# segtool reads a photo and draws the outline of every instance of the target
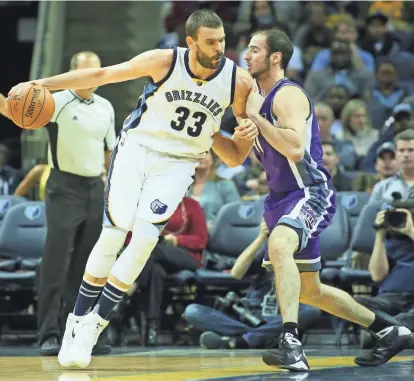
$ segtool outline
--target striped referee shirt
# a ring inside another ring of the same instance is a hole
[[[46,126],[49,136],[48,163],[53,168],[81,176],[90,177],[100,176],[104,168],[104,151],[110,151],[114,149],[116,138],[114,120],[114,109],[110,102],[104,98],[96,94],[89,100],[83,99],[71,90],[64,90],[53,94],[55,102],[55,111],[50,123]]]

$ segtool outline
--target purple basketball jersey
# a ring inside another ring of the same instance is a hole
[[[273,148],[261,134],[256,138],[254,147],[256,155],[262,163],[266,172],[268,186],[271,193],[288,192],[324,183],[330,180],[330,175],[323,165],[323,155],[318,124],[314,109],[310,100],[305,92],[303,93],[308,97],[311,107],[311,112],[306,122],[307,133],[307,137],[304,156],[303,160],[297,163],[290,161],[283,155]],[[297,87],[304,91],[299,85],[285,78],[283,78],[275,85],[266,97],[261,109],[259,113],[277,128],[277,120],[272,111],[272,106],[273,100],[276,94],[283,86],[290,85]]]

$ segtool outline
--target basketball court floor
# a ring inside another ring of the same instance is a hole
[[[414,380],[414,351],[405,351],[389,363],[378,367],[364,368],[354,366],[353,357],[359,353],[359,349],[337,349],[333,347],[307,347],[307,355],[312,369],[311,373],[293,373],[266,366],[261,360],[261,351],[238,350],[234,351],[223,350],[219,351],[203,350],[196,348],[187,348],[173,349],[169,348],[150,350],[137,347],[135,351],[129,347],[127,352],[108,356],[94,357],[88,369],[66,370],[60,367],[55,357],[31,357],[35,352],[22,349],[14,349],[9,355],[1,351],[5,357],[0,357],[0,381],[10,381],[14,380],[29,381],[171,381],[205,381],[209,380],[230,381],[275,381],[279,380],[314,381],[381,381]]]

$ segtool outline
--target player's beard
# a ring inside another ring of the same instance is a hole
[[[222,55],[213,57],[211,58],[204,53],[202,51],[197,45],[196,48],[196,57],[199,64],[205,68],[210,69],[216,69],[219,65],[221,61],[222,60],[215,60],[215,58],[220,57],[222,57]]]
[[[267,58],[265,61],[264,66],[265,64],[265,68],[260,69],[254,72],[252,72],[250,73],[253,78],[256,79],[260,79],[264,76],[267,76],[270,71],[270,58]]]

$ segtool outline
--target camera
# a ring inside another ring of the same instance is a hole
[[[385,213],[384,219],[384,223],[382,227],[387,228],[402,228],[406,225],[407,221],[407,217],[406,213],[395,210],[399,208],[408,209],[414,209],[414,200],[412,199],[402,201],[402,196],[400,192],[393,192],[392,194],[393,200],[390,207]]]
[[[257,317],[251,312],[246,304],[246,301],[233,292],[229,292],[223,297],[217,297],[214,306],[214,308],[222,312],[226,313],[232,313],[243,322],[250,325],[255,328],[265,323],[264,321]]]

